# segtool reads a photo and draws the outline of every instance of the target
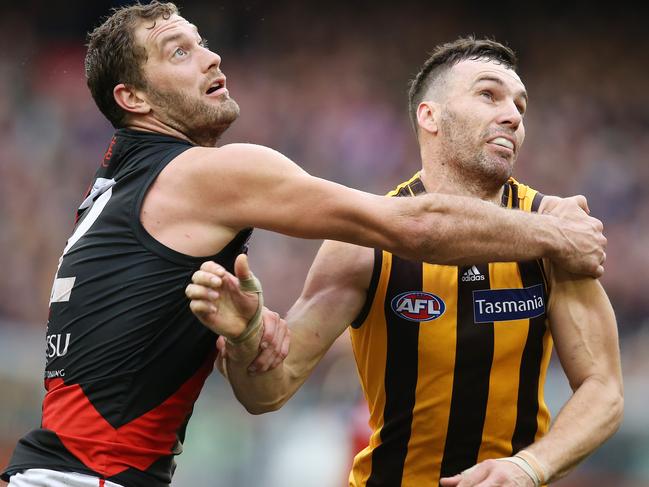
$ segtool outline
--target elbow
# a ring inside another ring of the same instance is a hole
[[[293,370],[284,362],[282,369],[284,373],[282,380],[267,385],[264,393],[254,394],[248,389],[248,397],[245,397],[237,395],[237,398],[248,412],[253,415],[259,415],[279,410],[292,396],[301,382],[298,378]]]
[[[273,402],[265,403],[243,404],[247,412],[252,415],[261,415],[267,413],[276,411],[280,409],[286,402],[286,400],[279,400]]]
[[[276,411],[283,407],[292,395],[289,390],[280,390],[279,387],[265,394],[251,395],[245,397],[237,395],[237,398],[249,414],[254,415],[260,415]]]
[[[610,401],[611,421],[611,429],[612,427],[611,435],[615,433],[619,428],[622,422],[624,413],[624,399],[623,395],[621,391],[617,391],[611,395]]]
[[[608,407],[611,417],[611,435],[615,433],[619,428],[622,422],[624,413],[624,397],[622,381],[621,377],[617,380],[611,381],[607,390],[608,394],[607,395]]]
[[[244,405],[245,408],[248,413],[252,415],[261,415],[270,412],[274,411],[277,409],[268,408],[263,406],[255,405]]]
[[[598,375],[593,375],[577,387],[572,388],[578,394],[578,389],[587,388],[590,392],[588,406],[584,403],[584,407],[591,407],[598,412],[597,428],[600,432],[602,442],[611,437],[619,428],[623,420],[624,408],[624,399],[621,378],[606,377]]]
[[[602,409],[607,412],[607,420],[605,424],[608,430],[608,437],[612,436],[619,428],[622,422],[624,413],[624,400],[623,389],[621,381],[613,380],[606,381],[600,379],[600,389],[599,396],[602,403]]]

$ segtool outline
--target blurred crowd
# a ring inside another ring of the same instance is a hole
[[[243,2],[179,3],[182,13],[196,24],[213,49],[221,55],[230,93],[240,103],[242,115],[221,141],[261,143],[283,152],[312,174],[372,192],[385,193],[419,168],[418,148],[407,115],[407,84],[434,45],[467,33],[492,36],[516,49],[520,57],[520,73],[531,98],[526,118],[527,138],[515,170],[515,177],[547,194],[586,194],[593,214],[604,221],[609,244],[604,285],[616,309],[629,380],[641,377],[649,362],[637,343],[648,344],[649,312],[649,189],[649,36],[646,32],[646,14],[631,7],[600,15],[566,7],[550,10],[546,4],[523,8],[506,2],[488,13],[478,2],[444,6],[405,1],[398,7],[391,4],[359,2],[353,6],[335,2]],[[0,58],[0,308],[0,331],[3,337],[27,326],[36,333],[44,329],[49,291],[59,256],[73,226],[73,215],[111,137],[112,127],[100,116],[86,88],[83,74],[84,36],[117,1],[79,2],[63,11],[40,8],[45,2],[28,1],[0,12],[0,43],[5,47]],[[252,265],[264,284],[268,304],[284,313],[296,297],[318,245],[257,231],[251,246]],[[646,377],[638,386],[646,392]]]

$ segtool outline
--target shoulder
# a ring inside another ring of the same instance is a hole
[[[368,289],[374,266],[374,249],[337,241],[327,240],[322,245],[315,259],[308,278],[318,280],[321,285],[324,281],[337,286],[352,287],[364,290]]]
[[[325,240],[318,254],[317,258],[332,263],[337,262],[344,265],[347,268],[364,268],[369,264],[373,263],[374,257],[374,249],[343,242],[331,240]],[[342,268],[342,265],[337,266]]]
[[[200,147],[191,148],[178,156],[174,162],[174,170],[200,184],[207,182],[213,177],[223,178],[234,177],[254,178],[272,175],[279,176],[285,172],[296,173],[305,172],[282,153],[268,147],[254,144],[237,143],[214,148]]]

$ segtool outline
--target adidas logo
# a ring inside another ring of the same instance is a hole
[[[485,276],[481,273],[475,265],[471,267],[466,271],[465,271],[461,278],[462,282],[479,281],[485,280]]]

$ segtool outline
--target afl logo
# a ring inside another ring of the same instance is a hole
[[[437,296],[430,293],[419,291],[408,291],[398,295],[391,300],[391,308],[395,314],[404,319],[415,322],[430,321],[440,317],[445,312],[445,304],[443,300]]]

